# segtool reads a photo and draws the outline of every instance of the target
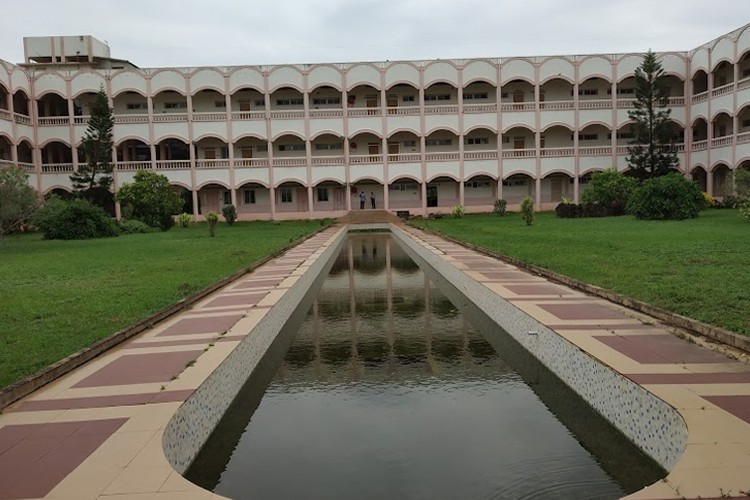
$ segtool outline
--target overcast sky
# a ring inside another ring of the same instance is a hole
[[[89,34],[109,43],[113,57],[128,60],[141,67],[341,62],[519,56],[528,55],[610,53],[675,50],[686,51],[750,22],[750,0],[722,0],[717,4],[703,0],[483,0],[198,0],[0,0],[3,16],[0,32],[0,58],[13,62],[23,62],[23,36],[78,35]]]

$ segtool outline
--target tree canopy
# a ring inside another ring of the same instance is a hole
[[[184,202],[180,196],[174,190],[165,176],[153,172],[140,170],[134,175],[134,182],[125,184],[118,190],[116,198],[124,207],[124,213],[126,217],[141,221],[153,227],[166,231],[174,225],[173,215],[179,213],[183,206]]]
[[[13,166],[1,166],[0,171],[0,237],[19,228],[29,221],[38,206],[36,191],[28,183],[28,175],[23,169]]]
[[[665,82],[665,75],[660,62],[656,61],[656,54],[650,50],[644,55],[642,63],[635,71],[635,92],[634,109],[627,114],[632,121],[630,129],[634,136],[630,143],[628,161],[632,176],[640,180],[666,175],[678,167],[679,163],[674,145],[675,125],[670,116],[672,110],[668,108],[669,100],[669,89]]]

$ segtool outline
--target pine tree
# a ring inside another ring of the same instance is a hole
[[[635,71],[635,93],[634,110],[628,112],[629,117],[633,122],[630,128],[634,138],[630,141],[629,154],[627,160],[634,178],[641,180],[665,175],[680,165],[673,142],[675,125],[670,118],[671,111],[668,107],[668,89],[665,83],[664,72],[654,53],[650,50],[644,55],[642,63]]]
[[[108,191],[112,183],[113,166],[112,162],[113,130],[114,121],[113,110],[109,106],[107,95],[102,85],[97,94],[82,142],[86,158],[86,164],[78,164],[78,171],[70,176],[74,191],[81,195],[94,201],[101,196],[101,191]]]

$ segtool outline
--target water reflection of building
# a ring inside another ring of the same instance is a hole
[[[443,294],[438,291],[410,258],[388,235],[380,234],[351,235],[312,307],[308,320],[299,331],[279,373],[285,381],[337,382],[359,378],[366,372],[368,381],[402,376],[408,373],[413,376],[438,374],[449,368],[459,376],[490,369],[502,373],[504,365],[490,345],[481,337]]]

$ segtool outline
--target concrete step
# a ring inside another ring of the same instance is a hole
[[[403,221],[393,213],[385,210],[379,210],[365,209],[351,211],[346,215],[340,218],[339,217],[339,222],[344,223],[356,224],[379,223],[394,223],[399,224]]]

